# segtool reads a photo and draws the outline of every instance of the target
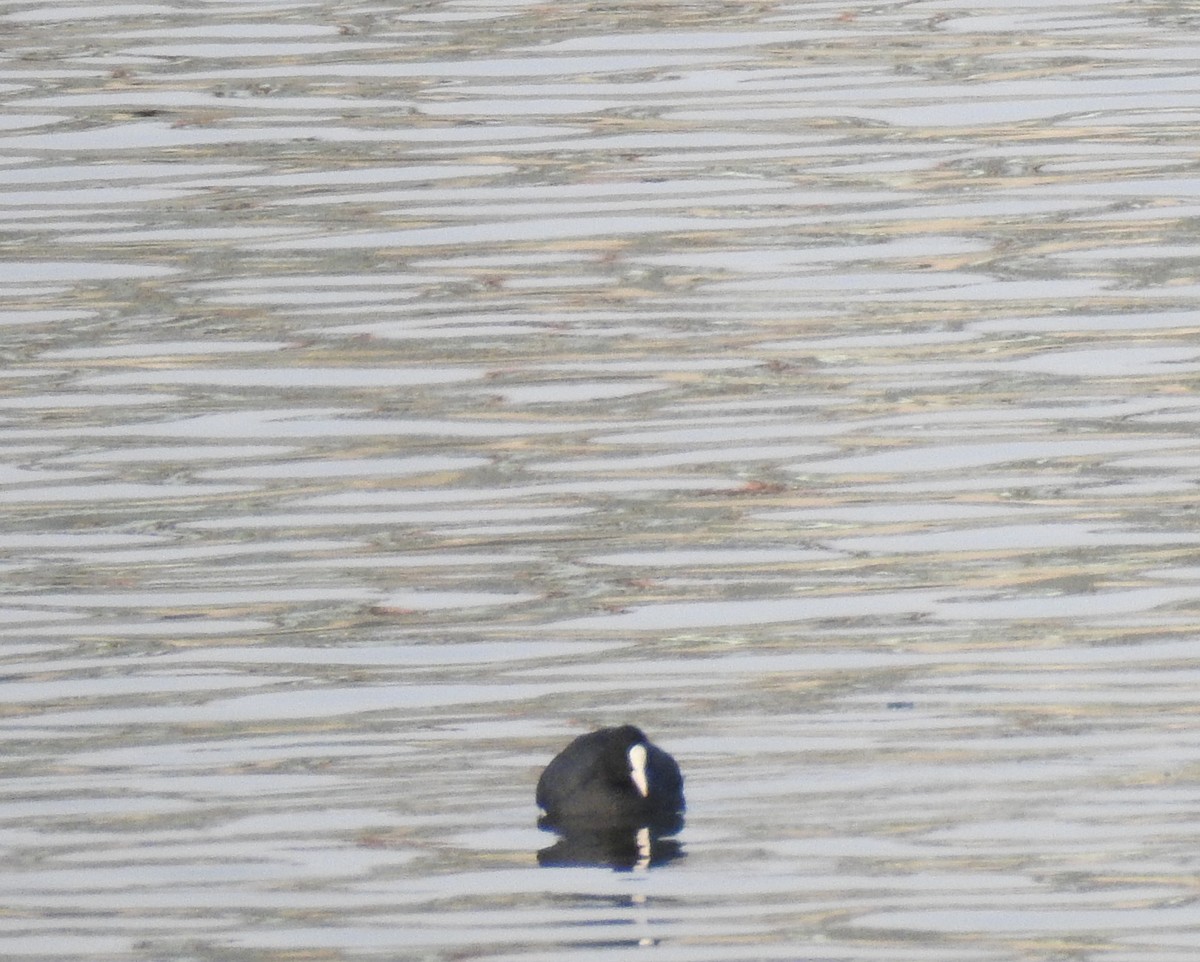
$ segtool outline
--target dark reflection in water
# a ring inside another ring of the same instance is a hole
[[[558,841],[536,853],[541,867],[578,867],[585,866],[606,867],[621,871],[659,867],[683,858],[685,854],[681,841],[668,836],[676,834],[684,824],[680,816],[672,826],[622,826],[588,827],[577,825],[547,825],[545,819],[539,820],[539,827],[559,834]]]

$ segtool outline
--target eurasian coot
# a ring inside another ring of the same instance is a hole
[[[654,826],[668,835],[682,824],[680,816],[685,807],[679,766],[669,754],[651,743],[637,726],[604,728],[578,737],[552,760],[541,775],[537,786],[536,802],[547,813],[543,823],[556,828],[643,826]]]

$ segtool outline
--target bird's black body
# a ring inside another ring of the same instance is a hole
[[[536,795],[537,803],[546,813],[543,823],[550,827],[573,830],[649,826],[667,834],[678,830],[685,805],[682,788],[683,779],[678,765],[670,755],[650,742],[638,728],[628,725],[598,730],[578,737],[552,760],[539,779]],[[646,792],[642,793],[631,771],[631,750],[640,745],[645,753],[644,769]]]

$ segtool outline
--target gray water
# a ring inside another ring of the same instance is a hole
[[[0,954],[15,960],[845,960],[849,962],[1195,962],[1200,944],[1197,867],[1200,400],[1200,21],[1192,4],[1160,2],[630,3],[100,2],[1,3],[0,236],[0,527],[3,789],[0,799]],[[690,807],[678,859],[656,866],[540,868],[533,786],[542,765],[576,733],[621,720],[639,723],[684,766]]]

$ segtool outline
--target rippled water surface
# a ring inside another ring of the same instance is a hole
[[[3,789],[0,799],[0,951],[7,959],[842,960],[849,962],[1194,962],[1200,949],[1197,846],[1200,409],[1200,22],[1189,4],[989,0],[565,3],[488,0],[0,3],[0,243],[0,527]],[[639,723],[683,764],[690,806],[677,857],[649,867],[540,867],[533,789],[540,767],[576,733],[621,720]]]

